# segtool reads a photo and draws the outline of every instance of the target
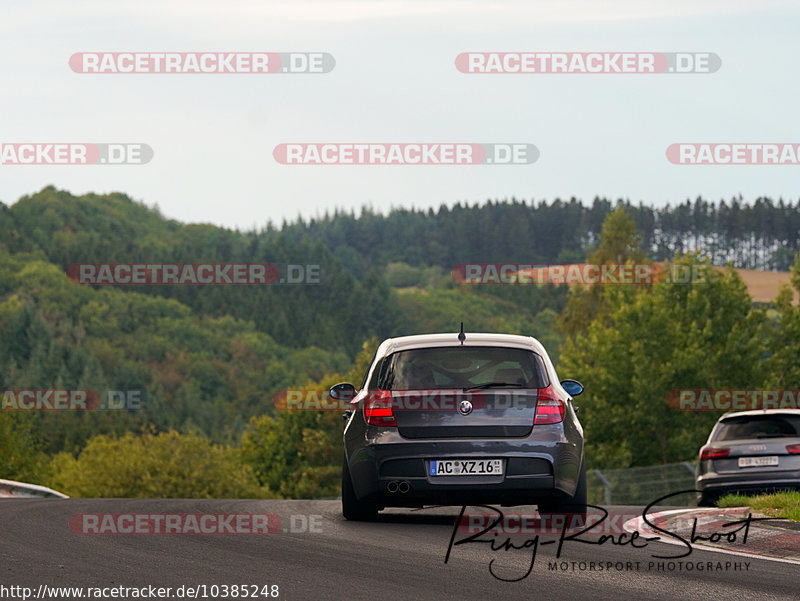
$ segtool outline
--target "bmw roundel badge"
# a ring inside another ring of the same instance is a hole
[[[472,403],[468,400],[462,400],[459,405],[459,413],[463,415],[467,415],[471,413],[473,409]]]

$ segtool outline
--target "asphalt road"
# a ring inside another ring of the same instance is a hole
[[[387,510],[376,523],[345,522],[339,512],[339,501],[172,500],[145,499],[0,499],[0,598],[9,598],[12,586],[30,587],[35,593],[41,585],[64,587],[173,587],[171,599],[179,587],[204,585],[278,585],[280,600],[414,600],[563,599],[568,600],[713,599],[737,600],[798,599],[800,566],[697,549],[681,562],[703,563],[704,571],[676,569],[648,569],[648,562],[667,562],[651,554],[674,555],[680,548],[653,541],[640,550],[625,546],[565,543],[561,562],[631,562],[632,569],[601,571],[584,569],[550,570],[548,564],[555,560],[556,544],[540,545],[531,575],[519,582],[503,582],[490,575],[489,562],[499,575],[510,579],[524,574],[530,562],[531,549],[492,552],[488,544],[466,544],[454,547],[448,564],[443,563],[459,508],[439,508],[421,511]],[[281,516],[281,530],[271,535],[90,535],[75,533],[70,528],[70,516],[88,513],[181,513],[272,513]],[[741,569],[707,570],[708,562],[741,563]],[[614,507],[609,512],[636,513],[642,509]],[[559,537],[543,535],[539,543]],[[512,539],[520,546],[527,537]],[[456,541],[466,535],[456,532]]]

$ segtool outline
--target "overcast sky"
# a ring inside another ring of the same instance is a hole
[[[147,165],[33,166],[0,165],[0,200],[9,204],[50,184],[76,193],[121,191],[179,220],[245,228],[367,204],[382,212],[394,207],[423,207],[515,197],[525,199],[622,197],[659,206],[701,196],[715,200],[741,194],[749,202],[762,195],[795,200],[800,196],[800,166],[690,166],[670,164],[664,152],[672,142],[800,142],[798,57],[800,53],[800,4],[796,0],[540,1],[400,0],[294,1],[137,0],[133,2],[4,0],[0,12],[0,142],[142,142],[152,147],[155,156]],[[534,144],[541,154],[534,164],[505,166],[294,166],[277,164],[272,154],[276,145],[289,142],[514,142]],[[716,74],[596,75],[469,75],[455,69],[455,56],[466,51],[592,52],[597,51],[713,52],[722,59]],[[337,60],[331,73],[310,75],[152,74],[118,75],[77,74],[68,65],[73,53],[124,51],[328,52]]]

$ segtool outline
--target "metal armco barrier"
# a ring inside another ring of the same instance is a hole
[[[68,498],[68,496],[43,486],[8,480],[0,479],[0,498]]]
[[[600,505],[637,505],[646,504],[668,494],[684,490],[694,489],[695,464],[688,462],[618,469],[587,469],[588,499],[590,503]],[[696,497],[692,494],[669,499],[669,505],[696,505]]]

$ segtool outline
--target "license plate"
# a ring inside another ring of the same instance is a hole
[[[459,476],[482,475],[503,475],[503,463],[501,459],[477,459],[473,460],[430,460],[430,476]]]
[[[779,465],[779,460],[778,456],[764,456],[760,457],[740,457],[738,461],[738,465],[740,468],[747,467],[775,466]]]

